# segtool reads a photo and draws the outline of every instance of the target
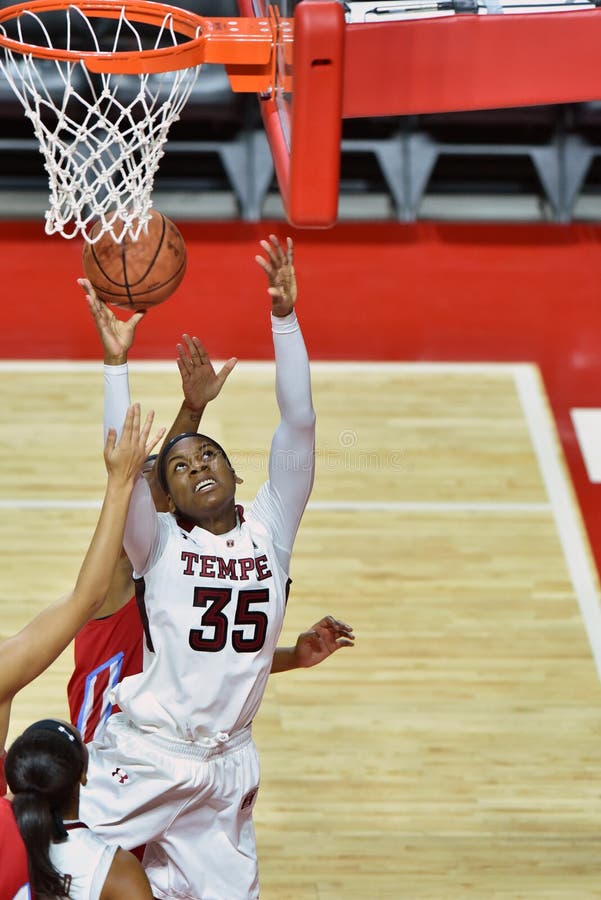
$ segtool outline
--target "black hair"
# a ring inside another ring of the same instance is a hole
[[[169,494],[166,469],[168,455],[172,448],[181,440],[188,438],[197,438],[214,446],[220,451],[229,467],[233,472],[233,468],[227,455],[219,443],[213,439],[197,432],[184,432],[174,437],[165,445],[161,448],[156,465],[157,476],[159,483],[165,494]]]
[[[5,763],[5,772],[8,785],[14,796],[13,809],[16,821],[27,851],[30,881],[38,900],[48,900],[69,896],[69,885],[64,877],[51,862],[49,852],[51,842],[64,840],[68,837],[63,822],[63,814],[70,804],[75,789],[86,769],[86,752],[78,732],[70,726],[56,720],[48,719],[35,723],[16,739],[7,752]]]

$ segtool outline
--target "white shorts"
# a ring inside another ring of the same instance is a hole
[[[249,727],[213,746],[168,739],[138,731],[121,712],[110,718],[100,739],[89,744],[88,784],[80,793],[80,819],[108,841],[129,849],[146,844],[144,866],[155,897],[164,900],[253,900],[259,896],[257,859],[252,814],[259,785],[258,757]]]

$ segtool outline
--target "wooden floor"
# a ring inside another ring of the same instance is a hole
[[[264,900],[376,900],[380,898],[592,898],[601,896],[601,697],[598,668],[601,661],[598,588],[537,373],[526,366],[322,366],[314,366],[318,467],[312,502],[304,518],[293,558],[293,586],[285,630],[286,642],[327,611],[354,625],[358,643],[316,669],[273,676],[255,729],[264,771],[256,818]],[[71,585],[90,536],[105,477],[101,457],[101,376],[99,367],[5,365],[0,372],[0,530],[2,634],[9,634]],[[241,363],[203,427],[226,446],[245,481],[238,495],[249,499],[265,476],[266,450],[276,418],[271,367]],[[67,652],[46,676],[24,691],[15,703],[11,736],[37,716],[66,714],[64,690],[71,664]],[[176,366],[139,365],[132,370],[133,395],[168,425],[179,399]]]

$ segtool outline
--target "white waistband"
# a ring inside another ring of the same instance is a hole
[[[221,732],[211,735],[199,736],[195,741],[187,741],[178,739],[155,732],[143,731],[121,712],[111,716],[112,727],[118,731],[127,730],[130,734],[133,732],[156,747],[184,758],[195,758],[200,760],[231,752],[243,746],[252,739],[251,729],[250,725],[232,734]]]

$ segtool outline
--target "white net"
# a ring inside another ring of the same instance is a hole
[[[47,59],[0,46],[0,68],[31,121],[42,152],[49,181],[50,196],[45,229],[48,234],[59,233],[70,239],[80,234],[92,244],[110,231],[118,242],[127,235],[135,240],[149,218],[154,180],[171,124],[178,119],[198,76],[200,66],[153,74],[92,74],[81,59]],[[167,13],[160,27],[136,24],[129,19],[124,6],[118,19],[108,20],[89,16],[75,5],[52,11],[48,22],[43,14],[27,10],[9,24],[0,24],[0,33],[25,44],[78,52],[96,52],[157,49],[182,43],[174,29],[172,17]],[[92,239],[88,232],[92,221],[100,223]]]

